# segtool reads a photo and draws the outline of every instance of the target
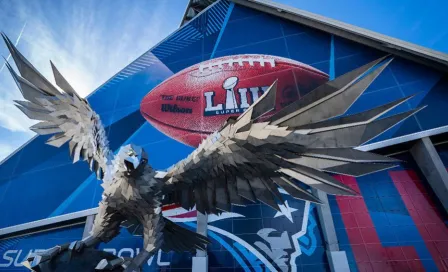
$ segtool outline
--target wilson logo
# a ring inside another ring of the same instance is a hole
[[[184,108],[178,107],[175,103],[174,105],[168,104],[162,104],[161,107],[161,111],[164,112],[178,113],[185,114],[192,114],[192,109],[190,108]]]

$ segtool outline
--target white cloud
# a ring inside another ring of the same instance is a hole
[[[15,150],[15,148],[11,145],[10,145],[4,143],[0,143],[0,162]]]
[[[0,25],[6,26],[5,30],[13,42],[18,37],[21,28],[26,21],[27,24],[18,47],[23,54],[47,79],[54,82],[49,60],[53,61],[62,74],[81,96],[85,97],[116,73],[177,28],[178,20],[166,20],[171,17],[180,17],[182,10],[172,11],[173,1],[61,1],[55,6],[52,1],[19,1],[11,1],[7,7],[0,2]],[[27,128],[35,121],[30,120],[19,110],[13,104],[13,100],[22,100],[21,94],[5,68],[0,74],[0,126],[14,132],[28,132],[30,138],[34,133]],[[0,155],[12,151],[0,136],[0,148],[5,148]],[[0,45],[0,52],[6,56],[6,46]],[[173,12],[180,13],[172,16]]]
[[[102,13],[96,13],[97,9],[106,8],[107,2],[99,2],[103,4],[99,8],[94,1],[84,1],[82,5],[68,4],[71,2],[64,2],[67,6],[63,10],[71,10],[63,15],[67,16],[61,22],[63,30],[55,31],[54,22],[49,22],[49,10],[42,10],[40,5],[29,5],[27,0],[27,4],[18,7],[23,19],[28,21],[28,25],[22,39],[29,59],[46,77],[53,80],[49,63],[50,58],[74,88],[83,96],[87,95],[121,69],[147,50],[174,29],[167,29],[162,22],[169,10],[169,5],[167,1],[157,1],[151,13],[151,17],[147,18],[149,12],[142,12],[142,7],[138,5],[133,6],[127,1],[121,1],[116,9],[121,7],[125,12],[118,14],[108,14],[108,16],[117,16],[115,24],[111,24],[110,19]],[[29,17],[30,14],[45,14],[45,16],[35,16]],[[56,9],[51,12],[58,12]]]
[[[26,132],[31,135],[35,134],[28,128],[36,122],[31,120],[19,110],[19,109],[15,107],[13,103],[9,100],[0,99],[0,125],[5,128],[11,131],[16,132]]]

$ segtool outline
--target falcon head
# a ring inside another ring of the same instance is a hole
[[[125,171],[126,175],[131,176],[142,171],[146,165],[148,161],[148,156],[147,154],[142,147],[137,146],[132,144],[128,144],[130,145],[123,146],[120,151],[123,161],[126,172]]]

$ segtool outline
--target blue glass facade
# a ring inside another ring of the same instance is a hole
[[[189,154],[194,149],[168,137],[146,122],[139,110],[141,99],[161,82],[185,68],[208,59],[237,54],[267,54],[293,59],[319,69],[334,78],[386,54],[385,53],[336,36],[238,5],[225,0],[221,0],[126,67],[97,89],[88,99],[105,124],[112,149],[116,150],[123,144],[132,142],[145,148],[149,154],[149,162],[155,169],[165,169]],[[346,250],[352,270],[381,269],[380,264],[393,261],[410,269],[420,265],[429,272],[447,264],[441,252],[446,246],[445,215],[440,215],[435,204],[425,198],[430,190],[419,186],[418,179],[409,173],[415,166],[406,164],[391,174],[387,171],[355,180],[361,195],[357,200],[331,197],[332,210],[342,248]],[[315,206],[307,202],[290,199],[287,195],[288,205],[281,214],[262,204],[255,204],[242,208],[233,206],[233,214],[211,221],[209,235],[214,243],[209,249],[210,271],[263,271],[267,268],[288,271],[328,271],[328,266]],[[47,138],[40,135],[0,165],[0,228],[95,207],[101,198],[102,188],[83,162],[72,165],[67,147],[57,149],[44,144]],[[433,118],[448,108],[448,78],[445,74],[422,65],[397,57],[345,114],[356,113],[418,92],[418,95],[387,114],[388,116],[424,105],[429,107],[370,141],[375,142],[448,125],[448,118]],[[78,228],[67,231],[23,238],[12,247],[8,242],[0,241],[0,270],[13,268],[4,256],[6,250],[32,248],[34,241],[47,240],[41,237],[52,237],[44,247],[81,238]],[[411,194],[400,191],[401,185],[410,181],[421,190],[415,191],[416,201],[435,213],[432,223],[440,227],[445,226],[438,237],[426,238],[416,218],[422,218],[418,209],[404,205]],[[175,271],[189,271],[191,267],[191,254],[162,253],[152,259],[146,271],[164,268]],[[125,230],[118,238],[102,247],[125,257],[134,254],[141,245],[141,237],[132,237]],[[195,228],[195,215],[186,215],[177,221],[191,228]],[[400,252],[389,258],[375,257],[395,250],[398,246]],[[365,209],[357,211],[352,209],[357,201],[364,201]],[[368,231],[377,233],[378,240],[367,241]],[[415,254],[421,262],[417,263],[410,261]],[[374,251],[372,245],[380,245]],[[71,237],[62,236],[69,232]],[[183,215],[187,211],[177,211]]]

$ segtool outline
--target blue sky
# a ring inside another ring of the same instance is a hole
[[[0,31],[4,31],[27,57],[48,79],[53,80],[49,63],[50,58],[72,85],[81,95],[86,96],[127,64],[167,36],[178,27],[188,0],[87,0],[83,1],[61,0],[0,0]],[[371,1],[363,0],[276,0],[278,2],[411,42],[448,53],[448,17],[446,13],[448,6],[448,1],[380,0]],[[29,120],[13,106],[12,99],[21,99],[20,94],[9,74],[0,61],[0,160],[5,157],[35,135],[27,128],[34,123]],[[0,42],[0,55],[9,56],[6,47]]]
[[[448,1],[443,0],[364,0],[277,0],[275,1],[311,12],[318,14],[377,32],[436,50],[448,53]]]

